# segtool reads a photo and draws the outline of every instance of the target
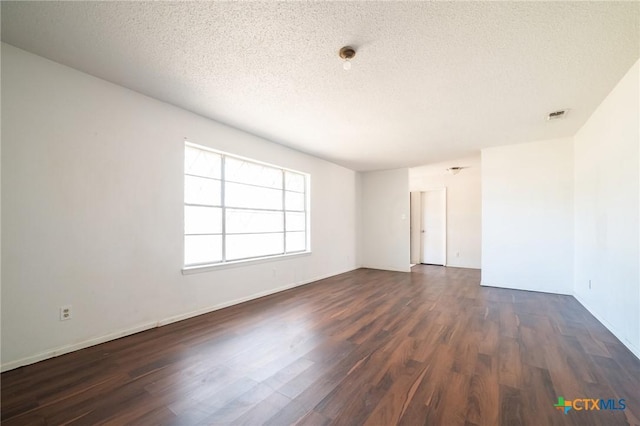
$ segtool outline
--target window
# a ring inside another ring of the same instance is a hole
[[[301,173],[221,153],[199,146],[187,143],[185,149],[184,204],[184,266],[209,265],[296,253],[308,251],[307,189],[308,175]]]

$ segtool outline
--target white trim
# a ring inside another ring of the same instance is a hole
[[[448,214],[448,195],[447,186],[443,187],[444,195],[443,217],[444,219],[444,234],[443,238],[444,250],[444,267],[448,266],[448,244],[447,246],[448,239],[448,220],[447,222]]]
[[[192,311],[187,313],[169,317],[153,322],[146,323],[101,336],[89,339],[75,344],[63,346],[34,355],[5,363],[0,366],[0,372],[3,372],[65,354],[130,335],[204,314],[242,303],[251,300],[259,298],[318,281],[358,269],[356,266],[352,268],[342,271],[315,277],[311,279],[293,283],[253,294],[249,296]]]
[[[219,155],[231,157],[239,160],[253,163],[274,168],[279,169],[285,170],[291,172],[308,176],[311,174],[305,172],[262,161],[247,157],[224,151],[207,146],[192,142],[185,138],[184,140],[184,144],[193,148],[211,152]],[[241,182],[233,182],[236,183],[243,183]]]
[[[183,314],[174,316],[158,321],[157,326],[162,326],[215,311],[221,309],[273,294],[297,287],[309,284],[338,275],[355,270],[356,268],[345,271],[317,277],[312,279],[286,285],[256,293],[249,296],[236,299],[209,307],[203,308]]]
[[[401,268],[390,266],[376,266],[362,265],[362,268],[379,270],[397,272],[411,272],[411,268],[408,263],[406,268]]]
[[[481,281],[480,285],[484,287],[488,287],[508,289],[514,290],[535,292],[538,293],[550,294],[568,296],[574,296],[574,293],[567,293],[556,290],[542,290],[538,288],[522,287],[515,286],[511,285],[510,286],[494,283],[486,283],[485,281]],[[469,268],[472,269],[477,269],[475,268]]]
[[[0,366],[0,372],[4,372],[13,369],[72,352],[109,341],[151,329],[157,327],[157,322],[153,322],[143,324],[98,337],[92,338],[75,344],[63,346],[34,355],[5,363]]]
[[[306,251],[304,252],[300,252],[276,255],[272,256],[234,261],[205,265],[198,265],[183,267],[182,272],[183,275],[187,275],[218,270],[243,266],[247,266],[281,260],[287,260],[292,258],[311,255],[312,251]]]
[[[608,321],[600,315],[581,297],[576,293],[565,293],[536,290],[524,288],[519,288],[511,286],[509,287],[502,285],[498,285],[494,283],[489,284],[485,282],[481,282],[481,286],[486,287],[490,287],[529,291],[542,293],[572,296],[609,331],[628,349],[640,360],[640,348],[636,347],[615,327]]]
[[[234,264],[240,262],[251,261],[255,259],[268,258],[301,253],[301,251],[287,252],[287,237],[290,232],[304,232],[305,240],[305,248],[302,252],[310,251],[309,236],[310,174],[221,151],[215,149],[190,142],[185,138],[184,146],[185,158],[187,149],[213,153],[220,157],[220,177],[210,177],[187,173],[186,165],[183,174],[183,184],[187,176],[214,180],[220,182],[220,205],[210,205],[186,202],[186,190],[183,198],[185,207],[195,206],[217,208],[221,209],[221,232],[193,233],[187,233],[185,228],[183,243],[183,255],[186,255],[186,238],[199,235],[221,235],[221,261],[202,264],[187,264],[183,266],[182,272],[194,270],[208,270],[219,265]],[[282,234],[283,253],[263,256],[254,256],[238,259],[227,260],[227,237],[231,235],[254,235],[267,233],[276,234]],[[283,231],[263,232],[227,233],[226,215],[228,209],[236,210],[278,212],[283,214]],[[282,198],[281,209],[228,206],[225,194],[228,183],[238,185],[244,185],[281,192]],[[260,184],[227,180],[227,160],[234,160],[266,167],[276,171],[281,174],[282,188],[260,185]],[[288,213],[302,213],[305,217],[305,229],[301,231],[288,231],[286,225],[286,217]],[[288,193],[301,194],[304,198],[304,210],[287,209],[286,197]],[[287,189],[286,180],[286,173],[298,175],[303,178],[304,190],[300,191]],[[183,214],[183,225],[186,225],[186,214]]]
[[[594,310],[589,305],[583,298],[574,293],[573,295],[576,300],[588,311],[606,328],[628,349],[640,360],[640,348],[636,347],[621,333],[610,322],[605,319]]]
[[[448,266],[447,262],[448,260],[447,249],[448,232],[447,217],[448,195],[446,186],[440,187],[427,189],[420,192],[420,252],[419,259],[420,263],[424,263],[424,235],[423,230],[424,226],[423,222],[424,216],[424,198],[426,192],[432,192],[443,191],[444,198],[443,213],[444,228],[443,231],[443,247],[444,253],[443,266]]]
[[[444,266],[448,267],[447,268],[466,269],[476,270],[481,271],[481,269],[480,267],[470,266],[462,266],[453,264],[449,264]]]

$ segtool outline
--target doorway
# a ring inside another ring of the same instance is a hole
[[[415,228],[419,229],[419,233],[414,231],[411,236],[417,240],[412,242],[412,249],[417,252],[413,253],[411,258],[417,258],[419,263],[446,266],[446,188],[441,188],[432,190],[423,191],[419,193],[419,208],[412,209],[412,213],[419,214],[418,218],[411,219],[417,226]],[[418,202],[417,194],[412,194],[412,201]]]

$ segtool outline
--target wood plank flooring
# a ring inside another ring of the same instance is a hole
[[[480,271],[430,266],[415,266],[411,274],[361,269],[288,291],[100,345],[4,373],[1,377],[2,425],[72,424],[77,425],[222,425],[328,425],[615,425],[640,424],[640,362],[572,297],[502,289],[479,287]],[[570,411],[566,414],[553,408],[560,395],[568,400],[576,398],[626,399],[626,410]]]

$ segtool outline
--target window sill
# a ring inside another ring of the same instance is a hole
[[[281,255],[245,260],[236,261],[216,264],[202,265],[183,267],[182,272],[183,275],[188,275],[212,271],[258,264],[290,259],[298,257],[302,257],[312,255],[311,251],[302,252],[282,255]]]

